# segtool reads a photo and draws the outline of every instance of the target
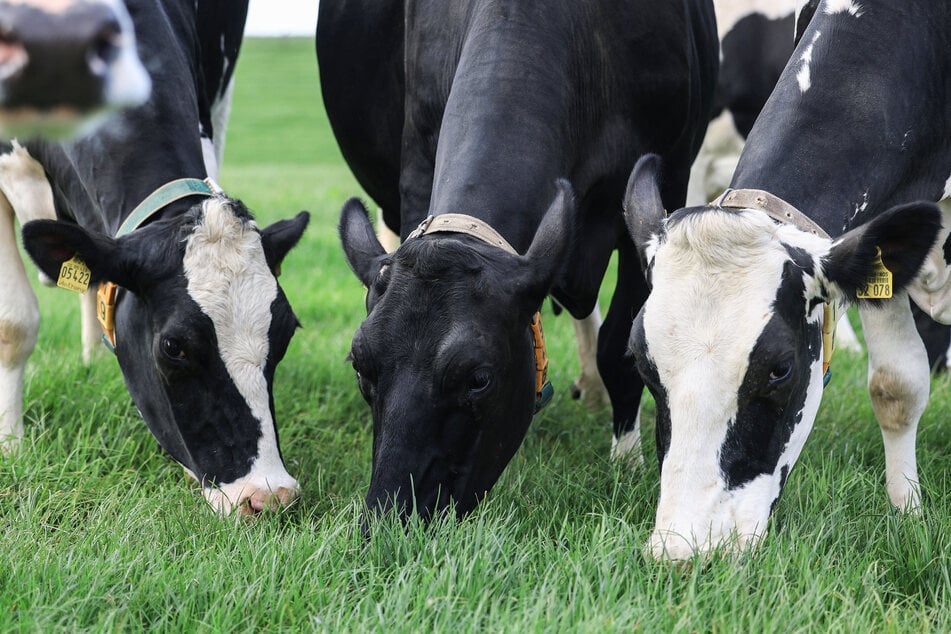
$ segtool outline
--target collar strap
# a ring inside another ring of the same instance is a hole
[[[805,232],[827,239],[832,239],[817,223],[790,204],[778,197],[764,190],[748,189],[728,189],[710,204],[722,209],[754,209],[764,212],[773,220],[781,224],[789,224]],[[822,334],[822,364],[823,386],[827,385],[831,378],[831,359],[834,351],[835,331],[838,316],[836,305],[824,303]]]
[[[131,233],[156,213],[171,203],[186,197],[195,195],[210,196],[220,196],[224,193],[214,180],[209,177],[203,180],[191,178],[178,179],[165,184],[157,189],[136,206],[120,226],[114,237],[118,238]],[[115,310],[118,287],[111,280],[100,283],[97,295],[96,312],[102,331],[102,340],[106,347],[115,354],[116,341],[115,328]]]
[[[407,236],[408,240],[432,233],[447,232],[468,234],[513,255],[519,254],[496,230],[480,219],[462,214],[441,214],[436,216],[429,216],[412,232]],[[549,364],[540,312],[535,312],[530,327],[533,337],[536,376],[535,387],[536,398],[534,411],[536,414],[550,402],[555,391],[548,377],[548,368]]]
[[[513,255],[519,255],[517,251],[492,227],[478,218],[462,214],[448,213],[427,217],[406,239],[415,238],[432,233],[445,232],[462,233],[476,237]]]
[[[784,224],[789,224],[803,231],[827,239],[831,238],[817,223],[790,204],[778,197],[764,190],[748,189],[728,189],[712,203],[715,207],[730,209],[753,209],[762,211],[775,221]]]
[[[157,212],[173,202],[189,196],[197,195],[210,196],[222,195],[223,191],[210,177],[203,180],[191,178],[178,179],[161,186],[148,196],[131,211],[129,215],[123,222],[116,233],[117,238],[126,235],[136,229]]]

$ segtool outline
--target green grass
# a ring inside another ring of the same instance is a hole
[[[864,360],[839,353],[815,430],[774,514],[769,535],[755,555],[687,567],[651,562],[640,553],[651,528],[658,485],[650,402],[645,413],[646,468],[632,472],[609,463],[609,413],[589,413],[567,397],[567,387],[576,370],[570,322],[548,316],[546,322],[556,399],[533,424],[523,446],[484,505],[465,521],[399,531],[384,525],[369,543],[357,533],[359,506],[368,485],[371,436],[369,417],[344,358],[363,313],[363,289],[347,268],[336,239],[337,214],[345,198],[360,192],[336,151],[319,99],[312,41],[249,40],[242,54],[222,185],[249,205],[265,224],[307,208],[314,214],[309,231],[285,263],[281,282],[303,324],[277,374],[276,407],[286,462],[303,486],[300,505],[249,524],[215,518],[177,466],[162,453],[131,404],[114,359],[107,355],[88,368],[80,364],[76,299],[66,291],[38,288],[44,318],[40,342],[30,362],[26,390],[26,437],[21,452],[0,460],[0,631],[386,631],[540,631],[889,632],[951,630],[951,500],[948,378],[934,379],[932,402],[920,426],[919,453],[926,508],[920,517],[901,516],[888,506],[884,489],[882,441],[864,391]]]

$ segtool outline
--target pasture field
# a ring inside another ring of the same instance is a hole
[[[589,412],[567,396],[576,368],[571,324],[545,308],[555,400],[534,422],[521,449],[486,502],[467,520],[401,530],[384,525],[369,542],[358,533],[359,509],[369,481],[371,423],[345,358],[353,332],[364,316],[363,290],[345,263],[335,232],[340,205],[359,191],[334,144],[320,101],[312,40],[246,40],[240,63],[221,185],[255,211],[262,225],[308,208],[314,216],[302,242],[285,260],[281,282],[303,325],[276,376],[277,416],[286,466],[302,483],[302,498],[296,507],[246,523],[215,517],[178,466],[162,452],[131,404],[115,360],[105,353],[89,368],[80,363],[77,299],[65,290],[38,288],[44,323],[26,382],[26,438],[18,454],[0,459],[0,631],[347,632],[573,632],[866,632],[951,631],[951,431],[948,377],[936,377],[918,438],[925,511],[919,516],[903,516],[890,508],[885,494],[882,443],[865,391],[864,359],[838,352],[817,425],[771,519],[769,535],[756,554],[678,566],[646,560],[641,551],[652,527],[658,487],[651,401],[644,407],[646,466],[634,471],[609,462],[609,411]]]

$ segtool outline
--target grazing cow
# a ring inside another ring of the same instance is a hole
[[[638,437],[639,377],[625,350],[632,314],[647,292],[636,253],[618,214],[627,173],[637,156],[650,149],[663,154],[671,169],[662,189],[665,203],[674,208],[684,201],[687,174],[708,118],[716,69],[714,18],[708,1],[659,1],[528,2],[420,0],[403,3],[359,1],[321,3],[316,36],[323,94],[333,128],[348,164],[404,240],[397,252],[387,255],[375,236],[362,203],[353,199],[343,207],[340,232],[348,262],[367,289],[367,318],[354,335],[351,356],[360,389],[372,411],[374,426],[372,477],[366,503],[372,509],[415,510],[426,518],[454,503],[457,515],[470,511],[490,489],[522,441],[545,384],[534,354],[533,318],[549,291],[573,316],[589,315],[613,248],[619,251],[618,285],[600,334],[598,363],[612,399],[615,437]]]
[[[828,319],[823,308],[858,301],[869,352],[869,390],[885,443],[887,491],[893,505],[907,510],[919,506],[915,445],[916,424],[928,400],[929,376],[925,351],[915,330],[906,291],[938,237],[941,216],[932,201],[949,194],[951,166],[951,51],[946,31],[951,21],[951,4],[913,0],[897,5],[886,0],[825,0],[805,9],[814,15],[746,143],[731,188],[716,203],[677,211],[666,219],[657,184],[658,160],[646,158],[634,168],[625,200],[626,218],[652,283],[652,291],[634,323],[630,340],[638,367],[657,403],[657,451],[662,468],[660,497],[650,547],[656,557],[683,558],[718,546],[739,547],[756,544],[814,422],[823,389],[825,345],[820,331]]]
[[[81,129],[89,129],[102,120],[101,114],[118,108],[141,105],[149,96],[150,80],[136,52],[136,40],[131,20],[121,0],[0,0],[0,136],[6,137],[39,135],[48,136],[71,135]]]
[[[223,135],[212,115],[227,96],[248,3],[137,0],[128,2],[145,62],[153,76],[152,96],[143,106],[117,113],[115,123],[68,145],[45,142],[13,143],[0,156],[1,259],[4,275],[0,288],[0,434],[15,442],[22,433],[22,370],[36,340],[39,313],[12,236],[13,213],[21,220],[24,246],[44,273],[64,284],[114,282],[119,288],[102,287],[101,314],[114,310],[114,319],[104,320],[126,383],[136,405],[160,444],[202,484],[205,496],[216,510],[251,513],[296,498],[298,485],[285,469],[279,449],[272,395],[272,377],[298,323],[274,275],[286,253],[297,242],[309,219],[305,212],[260,231],[242,203],[224,196],[204,178],[217,173],[214,148],[202,148]]]

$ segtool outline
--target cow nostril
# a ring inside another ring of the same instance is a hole
[[[27,65],[28,59],[28,54],[19,39],[15,33],[5,28],[0,28],[0,80],[5,80],[17,74]]]
[[[254,493],[240,503],[240,512],[244,515],[255,515],[267,511],[277,511],[294,503],[298,497],[299,493],[295,488],[279,487],[275,491],[263,490]]]
[[[93,75],[100,76],[106,75],[109,65],[117,59],[121,46],[121,32],[119,24],[114,20],[106,23],[93,37],[87,50],[87,62]]]

